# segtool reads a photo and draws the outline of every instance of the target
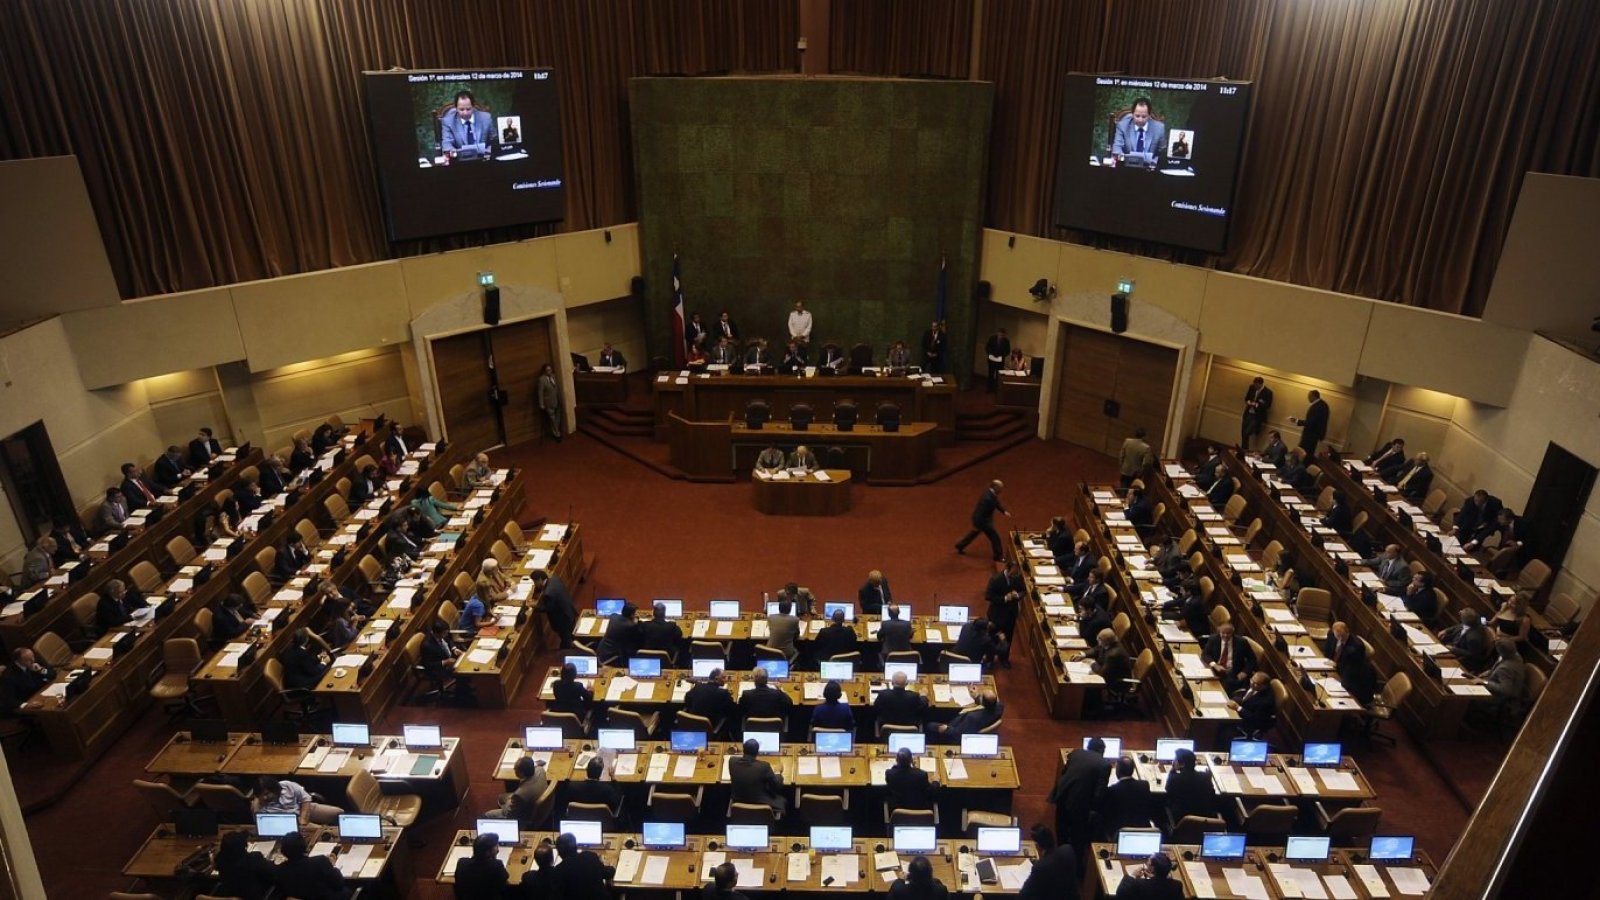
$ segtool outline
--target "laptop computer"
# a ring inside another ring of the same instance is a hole
[[[767,850],[769,845],[768,826],[756,824],[730,824],[726,825],[723,844],[730,850]]]
[[[219,829],[218,814],[210,809],[175,809],[173,816],[175,831],[181,837],[198,837],[215,836]]]
[[[261,733],[263,742],[267,744],[280,745],[290,745],[299,743],[300,735],[297,727],[293,722],[281,721],[270,721],[262,725]]]
[[[1414,851],[1414,836],[1373,836],[1368,857],[1369,862],[1402,861],[1408,861],[1412,859]]]
[[[1191,739],[1159,738],[1156,743],[1156,760],[1160,762],[1172,762],[1178,749],[1186,749],[1192,752],[1194,748],[1194,741]]]
[[[270,812],[257,812],[255,816],[256,836],[263,839],[276,839],[298,830],[299,824],[298,816],[294,813]]]
[[[570,655],[564,657],[564,663],[573,664],[577,677],[592,677],[596,675],[598,670],[598,661],[596,657],[584,655]]]
[[[595,821],[562,819],[559,823],[559,832],[572,834],[579,847],[593,847],[602,846],[604,842],[603,826],[601,822]]]
[[[774,755],[781,753],[781,741],[779,732],[756,731],[744,731],[743,740],[757,740],[759,754]]]
[[[1342,752],[1342,745],[1337,742],[1308,742],[1303,746],[1302,757],[1303,765],[1310,767],[1337,767],[1340,763]]]
[[[1230,763],[1238,765],[1262,765],[1267,762],[1268,752],[1268,744],[1264,741],[1236,740],[1230,742],[1229,759]]]
[[[1000,755],[999,734],[962,734],[960,741],[960,752],[962,756],[981,757],[992,757]]]
[[[683,823],[663,822],[643,822],[642,827],[642,843],[648,849],[681,849],[686,843],[686,827]]]
[[[942,605],[939,608],[939,622],[947,624],[966,624],[969,618],[969,610],[966,606]]]
[[[887,744],[889,752],[897,754],[900,749],[908,749],[915,755],[923,755],[926,751],[926,735],[920,732],[914,733],[902,733],[890,732],[888,736]]]
[[[371,746],[369,727],[363,723],[333,723],[331,727],[332,742],[335,747],[346,748],[363,748]]]
[[[818,754],[831,755],[850,754],[853,749],[853,735],[848,732],[819,732],[815,734],[815,749]]]
[[[616,729],[602,728],[597,731],[597,742],[600,750],[631,751],[635,749],[636,738],[635,733],[632,729]]]
[[[697,731],[685,731],[673,730],[670,736],[670,744],[673,752],[686,753],[696,753],[705,751],[708,746],[708,736],[705,732]]]
[[[978,683],[983,680],[982,665],[978,663],[951,663],[948,667],[947,678],[950,684],[967,684]]]
[[[790,668],[788,661],[784,660],[756,660],[755,667],[766,671],[770,680],[783,680],[789,678]]]
[[[847,681],[853,679],[854,664],[849,661],[824,661],[819,664],[821,678],[825,681]]]
[[[626,601],[625,598],[596,598],[596,614],[603,617],[609,617],[615,615],[620,614]]]
[[[442,748],[442,736],[440,726],[436,725],[424,725],[408,724],[403,726],[403,741],[407,750],[437,750]]]
[[[840,602],[825,602],[823,608],[823,615],[824,619],[831,621],[835,611],[842,611],[846,621],[853,621],[855,617],[855,604],[847,601]]]
[[[1116,853],[1118,857],[1134,859],[1145,859],[1161,850],[1162,836],[1160,830],[1123,829],[1118,832]]]
[[[713,671],[726,668],[726,661],[722,659],[708,658],[697,658],[692,660],[692,676],[696,678],[708,678],[712,675]]]
[[[495,835],[499,846],[515,846],[520,843],[517,819],[480,818],[475,821],[475,830],[478,835],[489,834]]]
[[[886,682],[891,682],[897,672],[904,672],[909,680],[915,680],[918,676],[919,667],[916,663],[888,662],[884,666],[884,677]]]
[[[1202,835],[1201,858],[1209,860],[1242,860],[1245,853],[1246,835],[1242,834],[1209,832]]]
[[[373,843],[383,840],[382,821],[380,815],[354,814],[345,813],[338,816],[338,826],[341,839],[359,843]]]
[[[1021,829],[1016,827],[979,827],[977,838],[977,853],[989,855],[1015,855],[1021,852]]]
[[[1105,751],[1102,757],[1107,760],[1114,760],[1120,758],[1122,747],[1122,739],[1118,737],[1107,737],[1101,736],[1100,739],[1105,745]],[[1088,749],[1088,743],[1092,738],[1092,736],[1083,738],[1083,749]]]
[[[664,607],[665,614],[668,619],[681,619],[683,615],[683,600],[677,599],[658,598],[652,602],[652,607],[658,604]]]
[[[893,846],[895,851],[902,853],[933,853],[937,848],[936,828],[932,826],[918,826],[896,825],[893,830]]]
[[[629,658],[628,665],[629,676],[636,679],[656,679],[661,677],[662,671],[662,662],[659,658],[649,657]]]
[[[853,829],[849,826],[810,826],[810,844],[813,852],[847,852],[853,850]]]
[[[1326,836],[1288,836],[1283,859],[1290,862],[1324,862],[1329,858],[1331,846],[1331,838]]]
[[[530,726],[525,728],[524,747],[530,750],[553,750],[562,749],[564,745],[564,737],[561,727]]]
[[[709,617],[713,619],[738,619],[741,615],[739,600],[711,600],[708,604]]]
[[[190,737],[196,743],[226,743],[230,737],[226,721],[219,719],[192,719],[189,724]]]

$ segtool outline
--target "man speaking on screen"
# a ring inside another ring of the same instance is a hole
[[[463,89],[456,94],[455,107],[441,119],[441,150],[447,157],[467,159],[487,158],[490,144],[495,138],[493,119],[488,112],[476,109],[473,94]]]
[[[1157,155],[1165,143],[1165,125],[1152,117],[1151,104],[1148,98],[1140,97],[1134,100],[1131,111],[1116,124],[1112,152],[1120,161],[1139,166],[1153,166]]]

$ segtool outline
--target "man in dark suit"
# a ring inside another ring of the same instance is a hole
[[[1394,482],[1398,491],[1402,496],[1416,500],[1424,499],[1431,487],[1434,474],[1426,452],[1418,452],[1409,463],[1398,472]]]
[[[728,770],[733,802],[768,805],[781,817],[787,805],[783,792],[783,780],[766,761],[759,759],[759,743],[753,739],[744,741],[742,755],[729,759]]]
[[[1063,573],[1069,580],[1068,594],[1074,593],[1070,589],[1077,586],[1079,595],[1091,572],[1095,570],[1098,562],[1087,541],[1079,541],[1075,543],[1073,555],[1061,566]],[[1058,566],[1063,561],[1058,560]]]
[[[284,686],[289,689],[299,689],[308,690],[314,688],[328,668],[328,664],[314,646],[310,629],[302,628],[296,631],[290,647],[286,649],[280,659],[283,669]]]
[[[986,689],[980,694],[976,705],[966,708],[955,716],[947,724],[936,724],[928,726],[928,733],[930,737],[954,743],[963,735],[981,733],[992,726],[1002,718],[1004,708],[993,689]]]
[[[1308,392],[1308,408],[1304,416],[1293,421],[1302,428],[1302,435],[1298,446],[1303,450],[1308,458],[1315,457],[1318,445],[1326,438],[1330,412],[1328,404],[1322,399],[1319,391],[1312,390]]]
[[[818,662],[828,661],[835,655],[852,652],[858,650],[858,638],[854,629],[846,620],[843,610],[836,609],[831,618],[831,622],[818,632],[812,643],[812,649]]]
[[[125,463],[120,467],[124,478],[120,488],[130,512],[152,506],[160,492],[146,480],[145,473],[142,468],[132,463]]]
[[[1273,402],[1273,393],[1270,387],[1266,386],[1262,377],[1257,376],[1252,381],[1245,394],[1241,428],[1241,446],[1246,452],[1250,449],[1254,439],[1266,421]]]
[[[1399,471],[1408,461],[1405,439],[1396,436],[1377,449],[1364,460],[1368,465],[1373,466],[1384,480],[1391,481],[1394,473]]]
[[[360,506],[383,490],[383,480],[376,465],[369,464],[363,467],[352,481],[351,487],[348,497],[349,506],[353,509]]]
[[[1482,541],[1491,533],[1503,504],[1500,499],[1479,488],[1465,500],[1453,519],[1453,533],[1463,545],[1470,541]]]
[[[1106,787],[1109,768],[1104,758],[1105,744],[1099,737],[1090,738],[1086,749],[1072,750],[1060,775],[1047,798],[1056,810],[1056,834],[1062,841],[1071,845],[1079,856],[1086,854],[1091,838],[1091,814]]]
[[[626,360],[622,353],[614,349],[610,343],[606,341],[603,345],[599,358],[598,365],[602,367],[611,367],[619,369],[626,369]]]
[[[725,685],[726,677],[721,668],[713,669],[709,677],[691,687],[684,697],[684,708],[686,712],[703,717],[711,721],[714,726],[728,721],[738,713],[738,705]]]
[[[1248,685],[1228,704],[1239,712],[1241,731],[1248,737],[1257,738],[1273,726],[1276,716],[1276,698],[1270,686],[1270,679],[1265,671],[1257,671],[1250,678]]]
[[[903,747],[897,752],[895,764],[885,773],[886,795],[890,809],[927,809],[935,807],[937,783],[931,780],[928,774],[916,764],[912,752]]]
[[[923,335],[921,344],[924,361],[923,365],[926,372],[932,374],[942,374],[948,345],[948,335],[941,322],[935,321]]]
[[[1167,803],[1173,822],[1178,822],[1185,816],[1213,817],[1217,813],[1217,801],[1215,789],[1210,774],[1198,771],[1196,767],[1196,756],[1192,751],[1180,748],[1176,752],[1173,764],[1166,781]]]
[[[1125,515],[1141,537],[1148,537],[1154,529],[1154,505],[1148,493],[1141,488],[1133,487],[1127,492]],[[1213,496],[1213,502],[1217,502]]]
[[[0,712],[14,713],[35,694],[49,684],[53,677],[51,670],[37,661],[34,651],[26,647],[20,647],[13,651],[12,660],[0,678]]]
[[[1113,840],[1118,830],[1125,828],[1148,828],[1151,823],[1151,814],[1154,808],[1151,789],[1149,783],[1135,776],[1135,764],[1132,757],[1124,756],[1115,761],[1115,781],[1104,789],[1096,808],[1095,829],[1098,840]]]
[[[1132,676],[1132,662],[1127,652],[1111,628],[1107,627],[1098,632],[1095,638],[1095,646],[1085,653],[1086,658],[1093,660],[1091,670],[1102,677],[1109,689],[1120,689],[1121,683]]]
[[[1038,856],[1018,894],[1019,900],[1050,900],[1064,896],[1070,896],[1075,888],[1080,885],[1077,850],[1066,842],[1057,847],[1056,836],[1044,825],[1035,825],[1029,833],[1038,848]]]
[[[989,393],[996,393],[998,385],[999,373],[1004,367],[1005,361],[1009,356],[1011,351],[1011,345],[1005,329],[1000,328],[986,340],[985,350],[987,366],[987,389]]]
[[[885,659],[889,653],[912,649],[913,627],[910,622],[901,618],[901,610],[897,603],[890,603],[885,612],[885,617],[879,628],[880,652]]]
[[[881,615],[883,610],[892,600],[891,590],[886,578],[880,570],[873,570],[868,573],[867,580],[858,591],[858,602],[861,612],[865,614]]]
[[[259,470],[258,483],[264,497],[273,497],[287,489],[288,483],[292,480],[283,461],[274,455],[265,460]]]
[[[1175,864],[1170,856],[1160,851],[1152,855],[1145,865],[1135,869],[1130,866],[1127,875],[1122,880],[1114,896],[1120,900],[1182,900],[1186,895],[1183,881],[1170,877]]]
[[[484,813],[482,817],[517,820],[532,820],[533,812],[549,783],[545,767],[531,756],[525,755],[518,758],[514,766],[514,771],[519,783],[515,790],[501,794],[498,799],[497,807]]]
[[[1383,582],[1385,592],[1394,595],[1402,594],[1412,575],[1410,567],[1401,555],[1401,549],[1398,544],[1389,544],[1384,549],[1381,555],[1361,560],[1359,564],[1371,568]]]
[[[1268,433],[1268,444],[1261,450],[1260,457],[1263,462],[1274,467],[1281,466],[1287,455],[1289,449],[1282,439],[1281,433],[1275,429]]]
[[[640,649],[657,650],[666,651],[670,659],[675,659],[683,643],[684,637],[681,628],[667,616],[667,609],[665,604],[658,602],[653,605],[653,618],[639,625]]]
[[[993,562],[1004,562],[1004,549],[999,535],[994,526],[994,516],[997,511],[1011,517],[1009,512],[1000,501],[1000,495],[1003,489],[1003,483],[997,479],[992,481],[977,503],[970,517],[971,529],[955,546],[957,553],[964,553],[967,546],[981,533],[987,536],[991,545]]]
[[[714,327],[713,334],[719,338],[727,338],[730,342],[739,340],[739,329],[727,310],[721,310],[718,321]]]
[[[684,332],[686,346],[693,346],[698,342],[702,343],[709,340],[707,327],[702,320],[701,314],[697,312],[692,314],[689,321],[685,325]]]
[[[783,690],[768,686],[768,670],[757,668],[752,674],[753,685],[746,689],[737,702],[741,716],[747,721],[751,718],[777,718],[787,722],[787,716],[793,705],[792,699]]]
[[[282,896],[298,898],[298,900],[341,900],[349,895],[343,876],[327,856],[310,856],[304,835],[294,830],[279,840],[279,851],[285,860],[277,865],[276,879],[279,892]]]
[[[606,766],[605,760],[598,756],[593,756],[585,766],[585,779],[567,782],[565,793],[567,803],[601,804],[614,811],[619,809],[623,799],[621,788],[615,781],[605,780]]]
[[[612,895],[610,882],[615,873],[614,867],[605,864],[597,854],[588,850],[580,850],[573,835],[564,832],[556,838],[556,848],[561,860],[554,873],[555,886],[554,895],[565,900],[610,900]]]
[[[594,697],[591,689],[578,679],[575,663],[565,662],[556,680],[552,685],[552,701],[547,705],[549,709],[560,712],[569,712],[583,719],[588,716],[594,705]]]
[[[458,861],[454,875],[454,896],[459,900],[498,900],[508,896],[508,873],[503,863],[497,858],[498,838],[493,834],[485,833],[476,835],[472,845],[472,854]]]
[[[1279,467],[1279,479],[1297,490],[1309,487],[1312,481],[1307,470],[1305,461],[1306,457],[1305,451],[1297,447],[1290,451],[1284,461]]]
[[[1425,625],[1432,623],[1439,611],[1438,596],[1435,592],[1433,576],[1426,570],[1413,573],[1401,596],[1405,608],[1419,617]]]
[[[963,626],[953,650],[958,654],[983,664],[986,668],[998,665],[1004,666],[1009,665],[1009,632],[1001,630],[999,626],[985,617],[980,616],[973,619]]]
[[[1110,630],[1112,620],[1107,608],[1099,599],[1108,595],[1097,592],[1086,592],[1077,609],[1079,636],[1087,643],[1093,645],[1102,631]],[[1097,570],[1091,577],[1091,585],[1099,584],[1095,580],[1099,575]]]
[[[1353,517],[1348,498],[1344,490],[1335,488],[1332,496],[1333,501],[1331,506],[1321,519],[1322,525],[1335,531],[1341,536],[1348,538],[1353,527]]]
[[[171,488],[175,487],[190,474],[191,470],[185,466],[181,450],[177,445],[170,445],[164,455],[155,460],[153,476],[155,483],[164,488]]]
[[[744,365],[751,366],[772,367],[772,355],[763,339],[754,338],[746,349],[744,357]]]
[[[626,662],[640,646],[641,637],[638,624],[636,620],[637,608],[631,603],[625,601],[620,611],[609,618],[604,636],[597,649],[597,654],[602,665],[626,665]]]
[[[1236,636],[1234,625],[1230,622],[1222,624],[1206,643],[1202,651],[1202,659],[1222,683],[1224,689],[1230,693],[1243,687],[1259,665],[1253,651],[1246,641]]]
[[[1210,636],[1210,621],[1203,594],[1197,579],[1189,578],[1179,586],[1180,596],[1175,600],[1163,605],[1163,612],[1171,611],[1184,622],[1186,628],[1197,641],[1203,642]]]
[[[818,365],[819,371],[825,371],[831,374],[842,374],[849,363],[844,353],[837,345],[830,343],[824,345],[819,356]]]
[[[560,638],[562,649],[570,648],[577,619],[577,612],[570,594],[562,579],[543,570],[536,570],[533,574],[534,586],[539,598],[538,609],[546,614],[552,629]]]
[[[1493,639],[1480,614],[1469,608],[1463,608],[1459,614],[1459,623],[1444,630],[1439,638],[1468,672],[1479,672],[1488,667],[1492,658],[1493,648]]]
[[[214,438],[212,429],[208,427],[201,427],[198,432],[197,437],[191,440],[188,447],[188,461],[192,469],[198,470],[209,465],[213,458],[221,453],[223,449],[219,442]]]
[[[143,603],[130,597],[138,592],[130,592],[123,581],[119,579],[110,579],[100,593],[100,598],[96,605],[95,626],[97,634],[104,634],[112,629],[128,623],[131,619],[133,611],[138,608],[133,602]]]
[[[454,669],[460,651],[449,641],[449,625],[441,620],[435,620],[432,624],[430,632],[421,645],[421,665],[430,678],[437,679],[445,689],[455,686]]]
[[[987,617],[996,623],[996,627],[1006,635],[1013,634],[1022,598],[1026,590],[1026,585],[1022,578],[1019,563],[1015,560],[1009,560],[1002,571],[991,576],[985,588],[985,598],[988,604]]]
[[[303,537],[297,532],[291,532],[285,544],[277,553],[272,580],[280,584],[291,580],[306,565],[310,562],[311,554],[305,545]]]
[[[1067,593],[1073,597],[1079,607],[1087,606],[1091,603],[1102,608],[1108,607],[1111,601],[1111,595],[1109,587],[1104,583],[1104,576],[1097,566],[1090,569],[1084,582],[1080,585],[1069,586]],[[1082,614],[1080,609],[1080,619]]]
[[[1323,643],[1324,654],[1335,663],[1335,672],[1343,685],[1353,698],[1363,705],[1370,703],[1376,684],[1376,676],[1361,640],[1351,634],[1346,623],[1339,621],[1333,623]]]
[[[410,453],[413,448],[409,447],[403,435],[398,422],[390,422],[388,434],[384,442],[385,450],[393,453],[402,459]]]
[[[904,672],[897,672],[892,679],[891,686],[877,695],[873,702],[873,706],[876,720],[879,724],[912,725],[921,726],[928,707],[928,700],[922,695],[907,689],[908,679]]]

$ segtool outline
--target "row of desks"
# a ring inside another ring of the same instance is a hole
[[[1326,861],[1286,863],[1277,848],[1247,847],[1243,861],[1209,860],[1202,858],[1199,845],[1168,845],[1162,849],[1177,862],[1170,879],[1182,882],[1184,897],[1203,897],[1224,900],[1278,900],[1282,898],[1333,898],[1337,900],[1366,900],[1423,895],[1427,891],[1416,886],[1429,884],[1438,872],[1430,859],[1419,850],[1408,864],[1371,864],[1359,850],[1334,850]],[[1095,844],[1090,848],[1098,889],[1106,896],[1114,896],[1124,877],[1135,877],[1149,859],[1117,858],[1115,844]]]
[[[678,622],[686,640],[716,642],[725,645],[762,643],[770,637],[766,612],[742,612],[738,618],[711,618],[708,613],[686,610]],[[953,647],[960,635],[962,624],[941,622],[937,616],[917,615],[909,617],[913,628],[912,644],[926,653]],[[876,649],[883,616],[859,613],[850,624],[863,651]],[[604,635],[609,620],[589,610],[580,614],[574,636],[585,639],[601,639]],[[830,621],[820,615],[803,620],[797,645],[803,649]],[[966,604],[946,604],[960,607]]]
[[[878,404],[891,401],[900,407],[902,421],[935,424],[940,445],[954,442],[954,383],[947,376],[917,377],[895,376],[845,376],[829,377],[761,376],[709,373],[686,376],[663,372],[652,382],[655,404],[657,437],[665,436],[670,415],[675,414],[685,420],[702,422],[743,420],[746,404],[754,399],[770,402],[774,419],[787,421],[790,406],[803,403],[813,407],[818,422],[831,421],[834,402],[850,399],[857,404],[862,422],[871,422]]]
[[[629,706],[681,706],[685,696],[696,682],[689,670],[663,670],[661,678],[633,679],[626,670],[606,667],[597,677],[578,679],[594,691],[595,701],[619,703]],[[943,675],[920,675],[908,683],[908,689],[926,696],[930,709],[954,712],[972,705],[983,690],[996,690],[993,675],[984,675],[981,682],[952,684]],[[821,704],[828,681],[815,672],[792,672],[790,678],[769,680],[769,686],[782,690],[798,706]],[[841,700],[854,708],[858,714],[867,710],[876,696],[891,685],[880,675],[859,672],[853,679],[839,680],[842,693]],[[753,685],[753,671],[728,670],[726,686],[736,700]],[[547,672],[539,697],[546,702],[554,700],[552,685],[560,673],[560,666],[552,666]]]
[[[1351,806],[1375,798],[1377,794],[1353,758],[1343,755],[1338,767],[1309,767],[1302,765],[1299,757],[1286,754],[1269,754],[1264,765],[1248,765],[1232,762],[1227,753],[1198,750],[1197,770],[1209,774],[1219,797],[1237,797],[1245,800],[1290,803],[1303,800],[1314,800]],[[1164,796],[1166,778],[1171,765],[1156,760],[1155,750],[1124,748],[1120,755],[1135,760],[1134,777],[1149,783],[1152,794]],[[1073,750],[1062,748],[1059,760],[1064,767]]]
[[[383,896],[404,897],[411,893],[415,878],[411,851],[401,828],[385,826],[381,842],[356,842],[341,836],[337,827],[308,826],[301,829],[313,854],[327,856],[346,877],[346,881],[368,889],[376,888]],[[254,826],[224,824],[216,835],[199,836],[179,834],[172,824],[164,824],[157,827],[123,868],[123,874],[160,887],[177,886],[192,887],[189,877],[174,875],[180,864],[202,849],[217,847],[222,834],[241,830],[254,837]],[[277,841],[251,840],[251,847],[272,859],[277,851]],[[218,874],[212,869],[208,877],[215,879]]]

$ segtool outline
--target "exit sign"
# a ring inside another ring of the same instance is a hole
[[[1117,288],[1118,292],[1126,294],[1133,292],[1135,283],[1133,280],[1119,280]]]
[[[495,275],[491,272],[478,272],[478,280],[481,286],[489,286],[495,284]]]

